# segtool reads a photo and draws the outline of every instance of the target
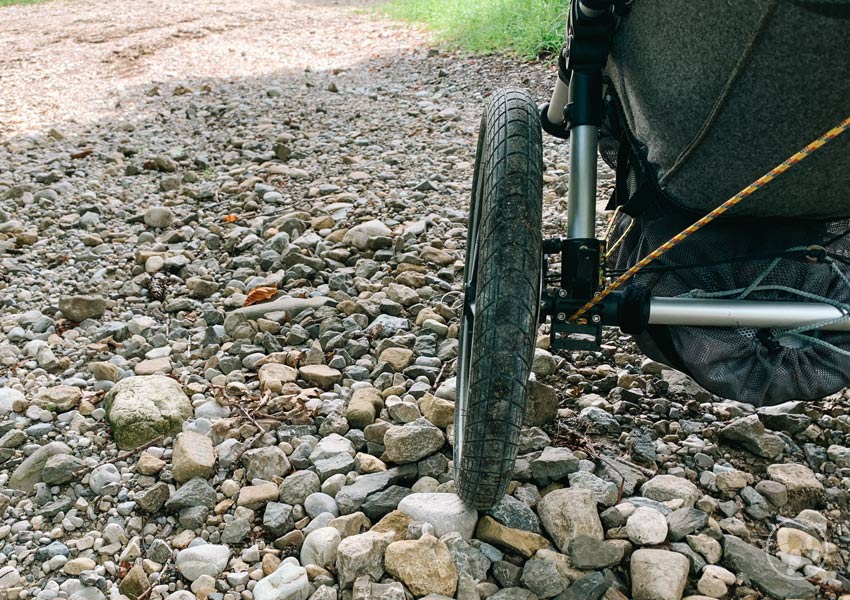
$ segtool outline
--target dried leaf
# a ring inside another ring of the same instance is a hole
[[[245,307],[271,299],[276,295],[278,290],[276,286],[263,286],[252,289],[249,293],[243,305]]]
[[[238,220],[240,216],[233,214],[227,214],[223,219],[224,222],[228,223],[232,223]]]
[[[69,156],[73,159],[81,159],[86,157],[92,154],[93,150],[92,148],[86,148],[78,152],[73,153]]]

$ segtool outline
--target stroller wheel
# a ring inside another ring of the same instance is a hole
[[[530,95],[525,90],[508,89],[497,91],[488,101],[480,127],[469,218],[464,279],[464,300],[460,338],[455,419],[454,466],[458,494],[468,505],[481,509],[491,508],[502,499],[512,475],[530,374],[538,321],[542,251],[542,141],[538,111]]]

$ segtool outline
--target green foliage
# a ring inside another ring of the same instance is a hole
[[[478,53],[505,52],[527,59],[548,55],[558,50],[563,43],[568,10],[568,0],[389,0],[387,4],[381,6],[379,10],[386,16],[425,24],[435,32],[440,40],[454,47]]]
[[[46,0],[0,0],[0,7],[5,6],[15,5],[22,4],[32,4],[45,1]]]

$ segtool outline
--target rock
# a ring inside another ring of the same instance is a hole
[[[626,526],[626,531],[630,540],[637,545],[652,545],[659,544],[667,538],[668,529],[665,517],[657,511],[648,507],[638,507],[632,515],[628,518]]]
[[[539,485],[544,486],[550,483],[564,479],[570,474],[579,471],[579,460],[568,448],[547,446],[543,451],[540,456],[531,461],[531,469],[533,478]]]
[[[119,490],[121,479],[121,475],[114,464],[109,463],[96,467],[91,473],[89,477],[89,486],[95,495],[114,494]]]
[[[785,485],[779,482],[770,480],[762,480],[756,484],[754,489],[764,497],[774,506],[778,508],[787,504],[788,500],[788,491]]]
[[[193,415],[193,409],[191,403],[178,382],[168,377],[160,376],[136,376],[123,379],[110,390],[105,399],[106,416],[112,428],[115,440],[121,450],[134,449],[161,436],[170,435],[180,432],[184,421]]]
[[[42,481],[50,485],[59,485],[71,482],[79,477],[85,465],[83,461],[77,457],[66,454],[57,454],[47,459],[42,470],[41,477]]]
[[[501,523],[508,527],[525,530],[535,533],[541,533],[538,518],[531,508],[526,504],[518,500],[511,496],[505,495],[499,503],[494,507],[486,512]]]
[[[414,354],[412,350],[405,348],[387,348],[380,354],[379,359],[380,362],[388,362],[395,372],[401,372],[413,363]]]
[[[722,564],[735,573],[742,573],[747,576],[755,587],[771,597],[783,600],[815,598],[816,588],[803,577],[799,576],[788,576],[786,567],[780,560],[734,536],[724,535],[722,539],[723,553]]]
[[[586,535],[601,540],[604,536],[603,528],[596,509],[596,503],[590,491],[582,489],[560,489],[547,494],[538,504],[538,515],[544,528],[554,540],[559,549],[563,552],[567,552],[570,541],[580,535]]]
[[[134,499],[137,505],[144,511],[150,513],[156,513],[164,506],[165,502],[169,499],[170,493],[168,485],[163,482],[158,482],[152,486],[143,490],[136,492]]]
[[[589,472],[580,470],[568,476],[570,487],[578,489],[587,489],[591,492],[595,500],[599,505],[607,507],[613,506],[617,501],[619,494],[619,490],[618,486],[611,482],[602,479]]]
[[[118,590],[121,594],[132,600],[136,600],[146,592],[150,586],[146,573],[141,565],[136,565],[130,569],[126,576],[120,582]]]
[[[719,562],[722,555],[722,549],[719,542],[713,538],[705,534],[700,534],[696,535],[690,535],[685,538],[689,547],[703,556],[708,563],[715,564]]]
[[[840,468],[850,468],[850,448],[834,444],[827,447],[827,457]]]
[[[93,295],[76,295],[78,296],[64,297],[59,299],[59,309],[67,319],[73,322],[80,322],[89,319],[99,318],[105,313],[106,307],[105,301],[102,297]]]
[[[555,389],[550,386],[540,383],[535,380],[529,380],[528,395],[523,414],[523,425],[531,427],[541,427],[554,420],[557,414],[558,404],[557,395]]]
[[[788,527],[780,527],[776,533],[776,542],[779,552],[787,555],[799,557],[804,557],[816,564],[823,558],[824,550],[820,541],[815,537],[799,529]]]
[[[212,544],[199,544],[185,549],[178,552],[175,563],[177,569],[183,577],[190,581],[194,581],[202,575],[207,575],[214,578],[223,572],[230,559],[230,551],[228,546]]]
[[[736,584],[736,576],[724,568],[714,565],[710,565],[705,568],[697,586],[699,592],[713,598],[720,598],[726,595],[728,591],[728,586]]]
[[[257,485],[245,486],[240,489],[239,495],[236,504],[254,510],[258,509],[278,498],[279,490],[277,485],[271,482],[267,482]]]
[[[584,535],[579,535],[569,542],[568,554],[573,565],[579,569],[597,570],[618,565],[624,557],[624,547]]]
[[[523,588],[517,587],[512,587],[500,590],[496,593],[489,597],[489,600],[538,600],[536,595],[532,592]],[[441,600],[444,599],[437,597]]]
[[[664,550],[648,549],[638,549],[631,555],[630,570],[632,581],[632,595],[635,600],[681,600],[686,585],[689,568],[688,559],[681,554]]]
[[[287,533],[292,529],[293,521],[292,513],[293,509],[293,505],[276,502],[267,502],[263,517],[263,526],[273,537],[279,537]]]
[[[548,540],[542,536],[523,530],[506,527],[491,517],[486,515],[478,523],[475,533],[475,538],[519,554],[530,559],[538,550],[550,548]]]
[[[334,566],[336,562],[337,551],[341,538],[339,531],[333,527],[322,527],[312,531],[307,535],[301,548],[300,560],[301,564],[305,566],[311,564],[326,567],[327,565]]]
[[[362,534],[350,536],[342,540],[337,549],[336,570],[340,587],[344,589],[350,588],[356,578],[366,575],[378,582],[384,572],[384,553],[395,537],[394,533],[386,533],[369,532]]]
[[[162,206],[155,206],[146,210],[144,214],[144,222],[148,227],[157,228],[166,228],[172,224],[174,217],[173,213],[170,208]]]
[[[413,520],[413,518],[399,510],[394,510],[383,517],[371,530],[377,533],[383,533],[390,532],[394,534],[396,540],[400,540],[405,539],[407,531]],[[364,515],[364,520],[368,522]],[[353,513],[356,515],[361,513]]]
[[[139,473],[143,475],[154,475],[160,472],[165,467],[166,463],[162,460],[145,451],[140,454],[140,456],[136,466]]]
[[[253,600],[306,600],[311,596],[313,589],[309,581],[306,569],[295,564],[285,561],[271,574],[257,582],[253,590]]]
[[[435,426],[444,429],[454,423],[455,409],[455,403],[451,401],[429,394],[425,394],[421,399],[419,403],[419,407],[424,417]]]
[[[671,475],[657,475],[645,483],[641,488],[641,494],[646,497],[659,502],[664,502],[672,500],[683,500],[683,507],[692,507],[702,495],[698,488],[692,483],[684,478]]]
[[[320,491],[321,487],[321,482],[319,477],[315,472],[311,471],[301,470],[293,473],[284,479],[282,484],[280,485],[279,496],[280,501],[292,505],[303,504],[306,499],[309,495]]]
[[[277,393],[281,392],[284,384],[297,382],[298,372],[295,368],[283,364],[273,363],[268,363],[261,366],[258,372],[258,377],[260,384],[262,390]]]
[[[432,454],[442,448],[445,441],[445,437],[442,431],[423,418],[421,418],[401,426],[391,426],[384,435],[385,452],[382,460],[389,461],[399,464],[414,462]]]
[[[612,593],[606,594],[611,588],[611,584],[602,573],[597,572],[582,577],[574,582],[563,594],[559,595],[559,600],[598,600],[602,599],[604,595],[612,600],[617,600],[624,599],[624,596]]]
[[[324,390],[328,390],[332,388],[334,384],[338,382],[342,375],[339,370],[323,365],[306,365],[299,368],[299,373],[307,382]]]
[[[785,449],[785,443],[778,435],[766,431],[757,415],[749,415],[734,420],[720,430],[720,438],[737,444],[757,456],[769,459],[775,459],[782,455]]]
[[[185,431],[177,436],[174,445],[172,459],[172,473],[175,480],[181,483],[196,477],[207,478],[211,475],[215,461],[215,454],[212,442],[208,436],[190,431]]]
[[[772,464],[767,467],[768,476],[774,481],[785,486],[787,493],[788,502],[792,509],[799,510],[818,506],[823,502],[825,491],[823,486],[815,476],[811,469],[799,464],[788,463],[786,464]]]
[[[422,596],[433,593],[453,597],[456,589],[458,573],[447,546],[431,535],[425,535],[417,540],[392,542],[387,548],[385,556],[385,568],[390,575],[398,579],[416,596]]]
[[[245,479],[250,482],[256,479],[271,481],[276,477],[285,477],[292,468],[287,457],[283,450],[276,446],[269,446],[271,447],[256,448],[246,451],[242,456],[242,462],[246,470]],[[315,484],[318,486],[318,479]]]
[[[176,512],[185,508],[197,506],[203,506],[207,508],[212,508],[215,504],[217,500],[216,492],[206,480],[199,478],[194,478],[185,483],[172,494],[165,503],[165,509],[170,512]]]
[[[58,412],[66,412],[78,406],[82,395],[80,389],[72,386],[59,385],[45,390],[36,399],[35,404],[47,410]]]
[[[563,592],[569,585],[569,580],[562,577],[558,571],[555,561],[547,558],[542,558],[535,556],[526,562],[523,569],[521,579],[523,586],[532,592],[539,598],[551,598]]]
[[[708,514],[701,510],[692,508],[683,508],[672,512],[667,516],[668,536],[670,540],[674,542],[682,540],[688,535],[702,529],[708,525]]]
[[[15,389],[6,387],[2,387],[0,390],[0,415],[6,415],[17,408],[20,413],[20,408],[25,404],[26,399],[23,393]]]
[[[345,417],[351,427],[363,429],[374,422],[376,416],[384,405],[383,400],[378,391],[374,388],[362,388],[354,391],[346,409]]]
[[[379,220],[373,219],[350,228],[345,234],[343,238],[343,243],[361,250],[377,249],[384,246],[383,239],[391,237],[391,230]]]
[[[491,565],[491,561],[486,557],[484,553],[464,540],[459,533],[454,532],[441,537],[440,541],[445,544],[448,548],[458,572],[460,578],[471,578],[475,583],[485,580]]]
[[[466,540],[471,539],[479,517],[476,510],[466,507],[457,495],[449,493],[415,493],[407,496],[398,503],[398,510],[410,516],[413,520],[429,523],[434,527],[434,534],[439,537],[452,532],[458,532]]]
[[[71,450],[67,445],[61,442],[51,442],[39,448],[24,460],[14,471],[9,479],[8,484],[10,488],[29,493],[33,491],[35,484],[41,480],[42,471],[48,459],[53,456],[60,454],[70,454]]]

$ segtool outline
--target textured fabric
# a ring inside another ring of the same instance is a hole
[[[636,337],[637,344],[649,356],[686,372],[705,388],[717,395],[761,406],[775,404],[794,399],[816,399],[830,394],[850,385],[850,357],[818,345],[776,335],[766,342],[755,329],[656,326]],[[850,220],[830,223],[777,221],[766,224],[760,220],[727,220],[713,223],[686,240],[662,258],[660,265],[686,267],[670,271],[658,271],[655,264],[637,275],[635,281],[650,290],[652,296],[671,297],[698,290],[712,293],[749,286],[773,260],[769,256],[784,252],[792,247],[822,244],[850,227]],[[621,213],[611,236],[614,241],[628,231],[624,240],[612,257],[608,268],[625,270],[692,222],[693,214],[669,205],[652,205],[629,226],[633,219]],[[828,264],[808,262],[798,255],[782,260],[762,284],[786,286],[850,304],[850,290]],[[816,332],[815,337],[850,352],[850,332]],[[748,299],[776,301],[806,301],[790,294],[770,291],[753,293]],[[850,235],[829,246],[829,250],[845,260],[850,259]],[[740,257],[765,257],[708,266],[699,266]],[[850,267],[837,261],[845,276],[850,276]]]
[[[615,35],[608,75],[621,102],[627,127],[637,144],[641,158],[667,198],[682,207],[702,214],[712,209],[850,114],[850,0],[636,0]],[[828,219],[850,216],[850,134],[839,138],[731,211],[731,215]]]

